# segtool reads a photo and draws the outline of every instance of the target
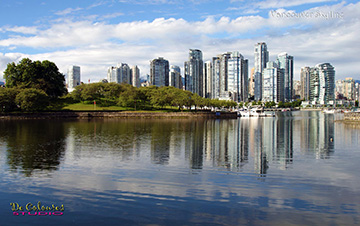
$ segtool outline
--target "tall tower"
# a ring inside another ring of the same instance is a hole
[[[135,87],[140,87],[140,68],[139,70],[138,66],[133,66],[130,71],[131,72],[132,84]]]
[[[301,84],[301,94],[300,92],[301,99],[305,99],[303,100],[308,101],[310,96],[310,67],[302,67],[301,70],[300,74]]]
[[[157,58],[159,59],[155,59],[150,62],[150,83],[151,85],[160,86],[169,86],[169,61],[161,57]]]
[[[239,52],[235,51],[231,53],[230,58],[227,59],[227,90],[229,94],[230,99],[239,102],[248,100],[248,60],[243,57]]]
[[[228,52],[221,55],[220,56],[220,77],[219,81],[220,87],[220,99],[228,99],[229,95],[228,84],[228,61],[231,56],[231,52]]]
[[[212,75],[213,71],[212,70],[212,62],[210,61],[208,61],[204,63],[204,70],[203,74],[204,80],[204,88],[203,93],[204,91],[204,97],[207,98],[211,98],[212,92],[212,88],[213,84]]]
[[[211,81],[212,85],[211,90],[211,97],[212,99],[216,99],[220,97],[220,70],[221,72],[220,65],[220,61],[221,55],[216,56],[218,57],[213,57],[212,60],[212,77]]]
[[[190,49],[189,52],[189,60],[184,63],[185,75],[185,90],[188,90],[194,93],[197,93],[199,96],[204,97],[203,89],[203,61],[202,54],[201,50],[195,49]]]
[[[68,69],[68,92],[72,92],[76,86],[80,85],[80,67],[78,66],[70,66]]]
[[[182,89],[182,83],[181,70],[179,66],[171,65],[170,68],[169,81],[169,85],[174,87],[177,88]]]
[[[248,88],[249,96],[250,97],[254,96],[254,92],[255,84],[254,73],[255,69],[254,66],[251,70],[249,82]]]
[[[118,83],[121,83],[132,84],[132,80],[131,76],[130,67],[125,63],[119,63],[117,69],[117,79]]]
[[[312,101],[314,105],[315,104],[334,104],[335,98],[335,72],[334,68],[331,64],[327,63],[322,63],[324,64],[319,64],[310,70],[310,101]]]
[[[117,81],[118,75],[117,77],[118,72],[118,68],[113,66],[112,66],[108,68],[107,79],[109,83],[112,82],[119,83],[118,79]]]
[[[263,96],[262,100],[265,102],[270,102],[272,101],[277,102],[284,101],[284,78],[284,69],[279,68],[279,66],[274,62],[270,61],[269,63],[268,61],[266,68],[264,68],[263,75]]]
[[[286,52],[279,54],[277,60],[278,67],[281,69],[284,69],[284,94],[285,100],[286,102],[290,102],[293,98],[293,56],[288,55]]]
[[[266,68],[266,64],[269,60],[269,52],[268,52],[266,43],[262,42],[261,43],[257,43],[255,46],[254,52],[255,60],[254,64],[255,88],[254,93],[255,91],[255,100],[261,100],[262,98],[262,84],[263,80],[262,77],[263,69]]]
[[[332,102],[332,104],[334,104],[335,98],[335,71],[333,66],[329,63],[322,63],[324,64],[319,64],[315,66],[319,69],[320,92],[319,94],[320,104],[328,104]]]

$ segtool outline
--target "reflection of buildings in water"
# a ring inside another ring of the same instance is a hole
[[[203,165],[203,161],[204,141],[204,128],[205,124],[204,121],[194,121],[191,125],[192,136],[191,143],[190,153],[189,157],[190,167],[193,169],[202,169]]]
[[[254,164],[255,172],[265,177],[266,172],[269,167],[269,161],[275,164],[278,164],[284,169],[288,168],[288,164],[291,164],[293,160],[293,125],[292,127],[293,119],[284,117],[286,118],[261,118],[251,119],[250,124],[250,142],[253,148],[254,156]]]
[[[170,149],[171,131],[173,124],[171,123],[155,123],[152,125],[151,132],[151,161],[156,164],[162,164],[160,165],[168,164],[170,155]]]
[[[247,163],[248,157],[248,130],[247,126],[242,124],[240,120],[209,120],[205,122],[205,131],[204,136],[205,148],[205,159],[212,161],[212,166],[219,166],[231,170],[238,170],[243,167],[243,165]]]
[[[188,123],[187,124],[187,129],[185,132],[185,136],[184,140],[185,144],[185,158],[189,163],[189,167],[193,169],[202,169],[203,167],[203,155],[205,146],[204,143],[204,137],[205,121],[200,120],[198,121],[192,121]]]
[[[274,153],[273,160],[280,164],[283,168],[287,168],[289,163],[290,164],[291,164],[293,160],[293,118],[291,118],[286,117],[278,120],[277,119],[276,138],[277,136],[276,143],[276,149],[274,149]]]
[[[329,114],[324,114],[320,112],[316,111],[309,111],[309,119],[303,119],[301,131],[301,144],[302,150],[306,150],[310,152],[314,152],[316,154],[316,158],[329,158],[331,154],[334,150],[334,128],[333,115]]]
[[[268,166],[267,161],[268,163],[268,158],[267,156],[266,149],[264,149],[264,137],[263,130],[264,128],[263,123],[264,119],[262,118],[250,118],[252,119],[247,119],[250,123],[249,122],[250,134],[250,139],[251,149],[253,154],[254,162],[254,169],[256,173],[262,176],[265,176]]]

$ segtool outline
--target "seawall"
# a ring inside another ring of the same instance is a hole
[[[344,113],[344,120],[355,121],[360,121],[360,112],[346,112],[348,113]]]
[[[146,112],[116,111],[61,111],[57,112],[48,112],[26,113],[4,113],[0,114],[0,120],[25,119],[59,119],[63,118],[74,119],[79,119],[102,118],[205,118],[209,119],[213,118],[232,119],[237,118],[237,114],[232,112],[223,112],[219,113],[211,112]]]

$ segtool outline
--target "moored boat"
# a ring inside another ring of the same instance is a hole
[[[275,112],[270,111],[266,111],[266,113],[263,108],[252,108],[250,109],[246,109],[238,111],[238,116],[243,117],[275,117]]]

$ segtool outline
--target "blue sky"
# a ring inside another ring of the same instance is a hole
[[[81,66],[82,81],[97,81],[106,77],[107,67],[123,62],[132,65],[139,65],[142,77],[149,73],[149,61],[160,56],[168,59],[170,63],[182,67],[188,56],[188,49],[197,48],[203,51],[204,60],[228,51],[240,51],[249,61],[249,67],[253,67],[253,54],[254,44],[261,41],[267,42],[271,60],[275,60],[278,53],[287,52],[295,58],[295,79],[299,79],[300,68],[304,66],[314,66],[319,63],[328,62],[336,68],[336,80],[348,77],[360,78],[358,60],[360,29],[360,1],[314,0],[276,0],[254,1],[239,0],[221,1],[200,0],[196,1],[174,0],[135,0],[131,1],[117,0],[44,1],[32,0],[1,0],[0,11],[0,77],[9,62],[17,62],[25,56],[35,60],[51,60],[57,64],[61,72],[66,73],[66,68],[73,64]]]

